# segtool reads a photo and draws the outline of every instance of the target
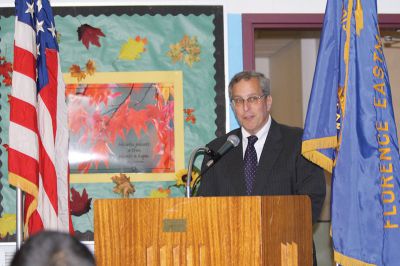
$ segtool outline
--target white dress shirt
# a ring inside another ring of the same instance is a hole
[[[267,122],[257,133],[256,135],[258,139],[254,145],[257,155],[257,161],[259,162],[261,155],[266,139],[268,135],[271,124],[271,116],[269,115]],[[243,155],[243,159],[248,144],[248,140],[247,138],[252,134],[248,133],[242,126],[241,131],[242,135]]]

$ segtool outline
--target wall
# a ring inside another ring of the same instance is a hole
[[[270,58],[270,67],[271,93],[273,101],[271,115],[279,122],[284,123],[292,126],[303,127],[303,118],[302,111],[302,99],[301,76],[301,55],[300,40],[295,40],[280,50]]]
[[[302,107],[303,113],[303,123],[305,120],[307,110],[309,98],[311,91],[314,73],[317,57],[319,45],[319,39],[306,38],[301,40],[301,63],[302,75],[301,79],[302,85],[302,97],[303,103]]]
[[[80,1],[74,0],[52,0],[52,6],[61,6],[66,5],[70,6],[81,5],[224,5],[226,13],[324,13],[325,10],[326,0],[305,0],[301,1],[297,0],[282,0],[278,1],[274,0],[250,0],[246,1],[238,0],[218,0],[212,1],[200,0],[196,1],[192,0],[156,1],[152,0],[133,0],[135,1],[125,0],[114,1],[106,0],[84,0]],[[378,13],[391,13],[393,14],[400,13],[400,2],[391,0],[378,0]],[[14,6],[14,0],[0,0],[0,6]]]

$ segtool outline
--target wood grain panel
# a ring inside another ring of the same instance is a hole
[[[297,244],[298,254],[301,254],[298,259],[299,260],[298,265],[312,265],[312,234],[311,201],[307,196],[287,196],[283,197],[266,197],[262,198],[263,203],[262,214],[262,220],[267,223],[267,226],[262,228],[263,241],[268,244],[263,246],[264,258],[264,265],[281,265],[279,261],[280,257],[280,248],[281,244],[293,243]]]
[[[104,199],[96,200],[94,204],[94,222],[95,254],[98,265],[239,265],[280,265],[281,256],[280,243],[296,243],[300,254],[311,247],[311,221],[310,207],[302,206],[310,203],[306,197],[275,197],[215,197],[193,198],[141,199],[116,199],[108,200]],[[176,227],[173,223],[165,227],[165,220],[178,222]],[[294,225],[294,220],[299,218],[295,216],[301,213],[299,225]],[[311,265],[301,262],[303,256],[299,255],[299,265]],[[178,232],[184,223],[186,227],[185,232]],[[176,230],[173,232],[164,232],[163,229]],[[303,225],[306,221],[310,223],[308,227]],[[298,233],[305,228],[307,233]],[[310,241],[305,245],[303,241]]]

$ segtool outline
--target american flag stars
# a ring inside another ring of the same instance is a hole
[[[44,21],[40,21],[36,20],[37,21],[36,24],[36,32],[39,36],[39,32],[41,31],[44,32],[43,25]]]
[[[23,0],[19,2],[25,6],[19,10],[18,19],[23,22],[32,27],[36,36],[36,51],[32,51],[37,60],[36,64],[37,70],[37,88],[39,92],[48,82],[47,67],[46,65],[47,59],[46,53],[47,49],[52,49],[58,51],[57,33],[49,1],[39,0]]]
[[[32,4],[29,4],[27,1],[26,3],[28,7],[28,9],[24,12],[27,14],[29,13],[30,14],[32,19],[33,19],[34,11],[34,6],[33,2]]]
[[[52,22],[51,23],[51,27],[50,28],[46,28],[51,32],[53,38],[57,37],[56,36],[56,30]]]
[[[42,0],[38,0],[37,3],[39,13],[40,12],[43,6],[42,5]]]

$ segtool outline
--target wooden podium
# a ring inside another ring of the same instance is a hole
[[[308,266],[312,265],[312,231],[311,208],[310,199],[306,196],[272,196],[260,197],[209,197],[146,199],[97,199],[94,204],[94,232],[95,254],[97,265],[244,265],[265,265],[269,266],[282,265],[303,265]]]

